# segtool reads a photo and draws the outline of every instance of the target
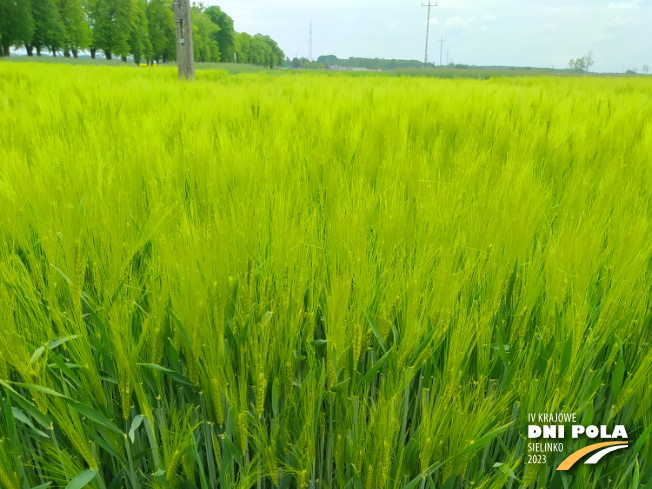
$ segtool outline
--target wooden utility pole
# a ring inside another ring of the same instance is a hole
[[[437,4],[431,4],[429,1],[427,5],[423,4],[421,6],[428,7],[427,16],[427,22],[426,37],[425,48],[424,65],[427,65],[428,61],[428,44],[429,30],[430,8],[434,6],[437,6]]]
[[[179,77],[180,80],[195,80],[194,55],[192,36],[192,28],[190,4],[190,0],[174,0],[173,6],[177,46],[177,58]]]

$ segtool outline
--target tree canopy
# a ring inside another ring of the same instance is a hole
[[[28,56],[41,55],[44,50],[55,56],[60,53],[64,55],[77,57],[80,51],[88,51],[94,59],[98,52],[111,60],[115,55],[125,61],[130,57],[135,63],[176,61],[176,41],[172,0],[0,0],[0,56],[9,56],[12,48],[25,48]],[[217,6],[206,7],[200,3],[192,6],[193,42],[195,60],[201,62],[229,62],[248,63],[271,67],[280,66],[284,61],[285,55],[276,42],[267,35],[259,34],[235,33],[233,19]]]

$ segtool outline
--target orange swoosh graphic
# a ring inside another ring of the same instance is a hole
[[[627,441],[623,441],[619,442],[606,442],[594,444],[585,447],[573,453],[566,458],[559,466],[556,470],[567,470],[571,468],[577,461],[585,455],[592,452],[604,447],[615,445],[624,445],[628,443]]]

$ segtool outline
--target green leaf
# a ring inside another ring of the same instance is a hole
[[[62,277],[70,286],[72,285],[72,281],[58,268],[53,264],[50,264]]]
[[[37,429],[32,422],[23,412],[16,408],[12,408],[12,412],[15,419],[20,421],[30,427],[37,434],[42,437],[49,438],[47,434]]]
[[[69,366],[63,360],[60,356],[54,353],[51,353],[51,357],[55,365],[73,381],[78,387],[82,388],[83,384],[80,381],[76,375]]]
[[[179,354],[174,345],[172,339],[168,337],[164,342],[164,346],[166,355],[166,357],[174,369],[180,370]]]
[[[42,346],[35,350],[35,351],[31,358],[30,363],[31,364],[32,364],[40,358],[40,357],[45,350],[45,347]]]
[[[365,315],[368,323],[373,333],[380,345],[382,349],[385,354],[387,351],[384,342],[380,334],[376,324],[373,322],[369,315],[365,312]]]
[[[442,462],[436,463],[418,475],[407,484],[403,489],[412,489],[416,488],[419,483],[431,474],[440,467],[452,459],[452,458]]]
[[[310,342],[310,344],[314,347],[321,347],[327,344],[327,340],[323,339],[318,339]]]
[[[13,382],[13,384],[27,389],[39,392],[46,394],[64,398],[67,397],[62,394],[46,387],[41,386],[32,384]]]
[[[132,443],[135,443],[135,433],[138,428],[142,422],[145,418],[141,415],[136,415],[133,420],[131,427],[129,431],[129,438],[131,439]]]
[[[86,405],[66,397],[64,397],[64,400],[73,407],[81,414],[87,418],[117,433],[124,435],[124,432],[117,426],[103,415]]]
[[[566,342],[564,350],[562,354],[560,370],[560,377],[565,373],[570,363],[572,352],[573,335],[573,331],[571,329],[570,335]]]
[[[457,473],[455,470],[448,478],[447,480],[441,488],[442,489],[452,489],[457,478]]]
[[[595,392],[602,381],[603,376],[607,366],[605,363],[599,371],[598,371],[590,385],[586,388],[583,392],[590,393],[591,396]],[[585,396],[580,396],[583,397]]]
[[[37,421],[45,428],[49,430],[52,425],[52,420],[46,415],[40,412],[33,403],[29,401],[24,397],[16,391],[8,384],[1,380],[0,379],[0,384],[11,393],[11,397],[19,404]]]
[[[46,346],[51,350],[70,340],[78,338],[77,337],[77,335],[71,335],[73,336],[68,336],[64,337],[54,340],[49,341]]]
[[[159,365],[148,363],[138,363],[137,365],[156,370],[164,372],[168,374],[175,380],[179,382],[191,386],[195,386],[189,379],[184,376],[173,370],[168,369]]]
[[[644,431],[638,439],[634,447],[632,452],[632,456],[637,456],[640,451],[650,435],[652,431],[652,422]]]
[[[70,482],[66,487],[66,489],[80,489],[84,487],[92,481],[96,476],[99,470],[84,470],[79,474],[72,480]]]
[[[273,383],[272,388],[272,408],[274,416],[278,416],[278,378],[276,378]]]
[[[166,473],[164,470],[160,469],[156,472],[152,474],[159,482],[163,487],[166,487]]]
[[[510,371],[510,366],[505,347],[502,335],[500,329],[499,325],[496,325],[496,330],[498,338],[498,344],[497,344],[499,355],[503,362],[506,371]]]
[[[238,464],[242,466],[242,456],[239,449],[236,447],[228,436],[224,436],[223,442],[224,450],[229,452],[230,457],[236,460]]]
[[[33,487],[32,489],[45,489],[49,487],[52,483],[53,482],[48,482],[43,484],[42,484],[38,486]]]
[[[350,379],[350,378],[347,379],[331,387],[330,390],[331,392],[335,392],[340,390],[347,385]]]
[[[91,439],[97,443],[101,448],[117,459],[126,464],[126,460],[113,449],[109,443],[105,440],[88,425],[84,425],[85,430]]]
[[[117,489],[121,487],[121,484],[123,479],[124,469],[121,469],[115,476],[107,488],[108,489]]]
[[[439,326],[439,323],[431,329],[422,341],[417,349],[412,356],[411,363],[415,363],[419,356],[423,353],[430,343],[435,333]]]
[[[498,428],[487,433],[457,454],[456,456],[462,455],[462,454],[475,451],[490,442],[492,439],[505,430],[511,425],[511,423],[502,426]]]
[[[209,489],[208,483],[207,483],[202,461],[199,455],[196,442],[193,434],[192,439],[193,457],[196,463],[199,470],[200,483],[201,489]]]
[[[612,404],[615,404],[622,387],[624,377],[625,367],[625,363],[621,352],[619,356],[613,371],[612,376]]]
[[[357,385],[359,386],[368,381],[372,379],[378,372],[380,370],[390,354],[393,348],[392,347],[370,368],[360,380]]]
[[[4,412],[7,429],[10,439],[16,439],[16,428],[14,418],[16,417],[16,413],[14,411],[15,408],[12,408],[11,399],[8,395],[7,400],[4,404]]]
[[[179,328],[180,332],[182,333],[182,337],[188,349],[192,351],[192,344],[190,340],[190,338],[179,317],[176,315],[174,311],[170,310],[170,313]]]

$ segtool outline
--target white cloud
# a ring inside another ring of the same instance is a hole
[[[617,16],[612,19],[605,25],[615,27],[623,27],[628,26],[641,25],[642,23],[641,19],[635,16],[631,16],[623,17]]]
[[[633,0],[630,2],[612,2],[607,5],[607,10],[629,10],[636,9],[641,2],[641,0]]]
[[[468,22],[462,18],[458,16],[456,16],[448,19],[445,24],[447,28],[464,28],[468,26]]]
[[[431,17],[429,23],[432,25],[438,25],[439,23],[439,19],[436,17]]]
[[[484,14],[481,18],[480,20],[484,22],[491,22],[496,20],[497,18],[497,16],[492,14]]]

